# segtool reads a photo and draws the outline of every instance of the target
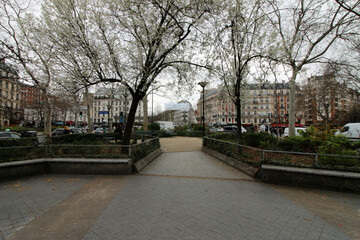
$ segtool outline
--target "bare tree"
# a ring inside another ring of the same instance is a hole
[[[138,103],[143,99],[152,83],[167,69],[180,70],[180,64],[187,62],[180,57],[185,50],[185,40],[192,36],[192,32],[208,11],[208,0],[190,2],[166,0],[149,0],[145,1],[125,0],[109,1],[105,0],[93,1],[83,1],[69,0],[65,1],[49,0],[45,5],[48,12],[48,27],[57,28],[57,34],[62,33],[67,36],[73,38],[79,47],[75,49],[78,54],[86,59],[94,72],[93,79],[84,79],[88,85],[104,82],[118,82],[125,86],[132,97],[132,102],[127,120],[123,143],[129,143]]]
[[[350,12],[345,10],[335,2],[324,0],[302,0],[290,1],[268,0],[269,8],[268,18],[279,37],[278,48],[272,52],[270,57],[288,65],[291,71],[290,85],[289,136],[295,136],[295,104],[296,80],[299,73],[303,68],[306,65],[320,61],[325,54],[336,41],[347,34],[351,29],[351,25],[355,18]]]
[[[214,17],[215,35],[215,39],[210,44],[213,51],[210,52],[209,58],[214,59],[212,63],[215,73],[223,82],[226,93],[236,106],[236,110],[238,138],[238,143],[241,143],[242,134],[241,121],[241,106],[242,92],[249,74],[249,64],[255,59],[261,56],[261,50],[264,46],[263,45],[266,32],[261,29],[264,27],[264,16],[262,16],[261,7],[262,1],[243,1],[236,0],[225,3],[221,14]]]
[[[28,11],[28,5],[24,6],[20,4],[15,0],[5,0],[1,2],[0,12],[0,42],[2,53],[6,52],[5,56],[9,58],[22,69],[24,73],[35,85],[39,87],[42,93],[42,99],[44,104],[45,114],[44,121],[45,119],[44,130],[47,136],[51,136],[51,106],[49,100],[49,96],[48,92],[50,84],[53,78],[53,65],[52,63],[54,51],[53,47],[46,37],[47,35],[43,32],[44,28]]]
[[[335,0],[341,7],[354,14],[360,17],[360,1],[358,0]]]

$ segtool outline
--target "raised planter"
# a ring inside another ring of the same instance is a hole
[[[227,156],[209,148],[203,146],[203,151],[213,156],[250,176],[260,180],[263,182],[304,187],[327,189],[339,191],[360,192],[360,173],[327,170],[308,168],[290,167],[269,165],[263,164],[260,168],[256,168],[240,161]]]
[[[250,176],[256,179],[259,171],[259,168],[254,167],[242,162],[238,160],[227,156],[216,151],[206,147],[207,146],[203,146],[202,149],[205,153],[207,153],[212,156],[213,156],[227,164],[237,169]]]
[[[56,158],[44,158],[42,159],[37,159],[4,163],[0,163],[0,181],[14,179],[27,176],[50,173],[71,174],[83,174],[116,175],[123,175],[132,173],[133,164],[131,159],[86,159]]]
[[[142,159],[141,159],[135,163],[134,162],[134,166],[137,173],[138,172],[142,170],[144,168],[149,164],[162,153],[162,151],[161,149],[157,149]]]
[[[341,191],[360,192],[360,173],[328,170],[316,169],[308,168],[290,167],[282,166],[266,165],[262,165],[258,176],[260,180],[264,182],[271,183],[306,187],[321,188],[334,190]]]

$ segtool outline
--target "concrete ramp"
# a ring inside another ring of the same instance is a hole
[[[202,138],[188,137],[173,137],[169,138],[160,138],[160,142],[163,152],[182,152],[197,151],[201,151],[202,149]]]

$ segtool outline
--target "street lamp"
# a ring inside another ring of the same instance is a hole
[[[110,133],[110,113],[111,105],[107,105],[108,113],[108,130]]]
[[[209,83],[205,82],[200,82],[198,83],[202,88],[203,102],[202,111],[202,115],[203,131],[203,138],[205,135],[205,115],[204,108],[205,106],[204,91],[205,86]]]
[[[125,111],[124,120],[124,124],[126,124],[127,120],[127,100],[128,94],[126,89],[125,92],[123,95],[125,99],[125,109],[124,113]]]

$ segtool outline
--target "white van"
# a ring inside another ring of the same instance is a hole
[[[307,129],[303,127],[295,127],[295,136],[301,136],[300,131],[304,131]],[[289,127],[285,128],[284,133],[284,137],[289,137],[289,128],[287,128]]]
[[[229,126],[224,126],[223,128],[223,132],[237,132],[237,126],[233,125],[227,125]],[[248,131],[243,127],[241,125],[242,133],[246,133]]]
[[[360,123],[348,123],[342,127],[340,131],[336,132],[335,135],[341,134],[347,137],[351,141],[359,141],[360,139]]]

